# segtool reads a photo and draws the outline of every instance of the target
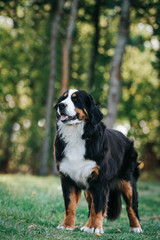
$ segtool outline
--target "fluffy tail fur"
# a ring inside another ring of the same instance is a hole
[[[114,220],[118,218],[121,212],[122,207],[121,196],[120,192],[116,191],[110,191],[108,206],[107,217],[110,220]]]

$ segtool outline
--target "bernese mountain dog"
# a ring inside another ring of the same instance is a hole
[[[95,103],[91,95],[82,90],[70,89],[63,94],[59,99],[55,107],[57,119],[57,129],[54,144],[54,155],[56,160],[57,168],[60,174],[65,207],[65,216],[63,222],[56,228],[61,229],[73,230],[75,226],[75,218],[77,206],[80,200],[81,190],[84,190],[85,197],[88,203],[89,210],[88,221],[80,230],[90,233],[103,233],[103,220],[105,216],[109,219],[114,220],[120,215],[122,203],[121,202],[121,194],[126,204],[126,208],[128,215],[130,227],[130,232],[140,233],[142,230],[139,220],[138,209],[138,197],[136,184],[139,174],[137,158],[137,154],[133,146],[133,142],[126,137],[120,132],[115,130],[109,129],[101,122],[103,115]]]

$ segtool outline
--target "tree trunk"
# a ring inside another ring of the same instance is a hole
[[[58,28],[60,20],[62,9],[63,4],[63,0],[58,0],[57,3],[57,9],[54,16],[52,20],[51,33],[51,38],[50,53],[51,51],[50,58],[50,73],[48,86],[48,90],[46,107],[45,118],[46,122],[45,135],[42,148],[42,153],[40,169],[40,174],[42,175],[46,175],[47,173],[47,167],[49,152],[50,141],[51,125],[52,114],[53,104],[54,89],[56,73],[56,46],[58,34]]]
[[[120,97],[121,89],[121,66],[125,49],[128,39],[129,34],[130,16],[130,0],[123,0],[121,10],[121,16],[120,21],[118,38],[117,43],[115,50],[115,53],[112,60],[110,76],[110,86],[109,90],[108,107],[107,105],[108,111],[107,116],[105,120],[105,122],[108,128],[113,128],[113,126],[116,120],[117,114],[118,105]]]
[[[94,0],[96,1],[95,3],[95,7],[93,19],[94,21],[95,33],[93,41],[93,48],[91,54],[91,58],[89,71],[89,75],[88,86],[90,90],[92,90],[95,80],[95,69],[96,61],[98,53],[98,46],[99,38],[100,34],[99,21],[100,8],[101,0]]]
[[[72,42],[73,32],[75,28],[75,25],[78,8],[78,0],[73,0],[72,3],[72,5],[70,17],[67,30],[66,39],[64,45],[63,43],[63,48],[62,65],[62,77],[61,90],[61,94],[67,90],[68,89],[69,81],[69,67],[70,59],[69,57],[72,45]]]
[[[1,147],[3,147],[3,151],[2,151],[3,153],[0,160],[0,173],[8,173],[9,167],[9,162],[11,158],[11,147],[12,145],[11,138],[13,131],[13,124],[16,120],[16,116],[12,116],[11,118],[6,121],[3,129],[2,130],[4,129],[5,134],[6,134],[4,147],[3,146],[3,139],[0,140],[2,141],[1,143]],[[1,137],[3,138],[3,136]]]

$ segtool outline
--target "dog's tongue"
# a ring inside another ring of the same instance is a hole
[[[66,115],[61,115],[60,120],[63,121],[67,119],[69,117]]]

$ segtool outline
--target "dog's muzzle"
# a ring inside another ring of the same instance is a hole
[[[68,122],[72,120],[76,120],[77,118],[77,114],[73,115],[74,116],[69,116],[66,112],[66,110],[67,104],[63,103],[59,103],[58,107],[59,109],[60,116],[60,120],[64,123]]]

